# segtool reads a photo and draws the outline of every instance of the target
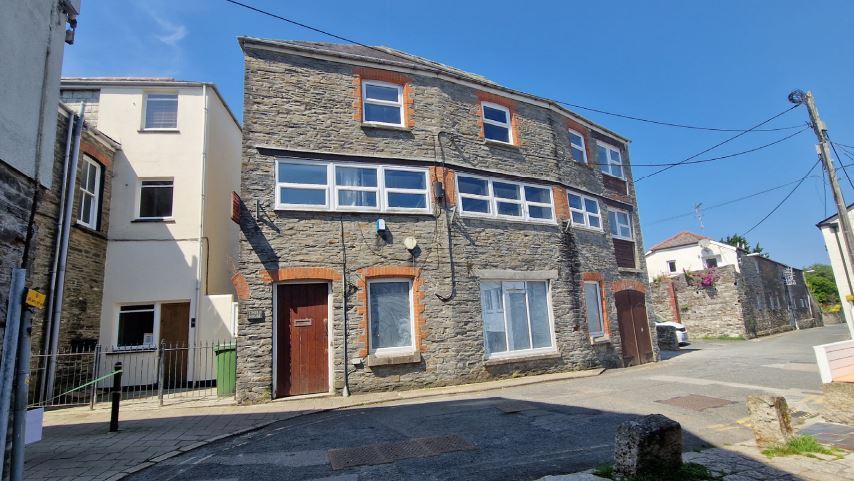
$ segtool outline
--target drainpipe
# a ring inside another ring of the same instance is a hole
[[[346,246],[344,235],[344,223],[343,216],[340,220],[340,230],[342,254],[342,262],[343,310],[343,360],[344,366],[343,375],[344,377],[343,382],[342,397],[350,397],[349,384],[349,367],[348,344],[348,304],[347,300],[348,294],[347,269]]]
[[[49,286],[47,316],[44,332],[48,334],[52,332],[53,314],[53,308],[55,300],[55,291],[57,271],[59,262],[60,252],[60,242],[67,194],[66,193],[68,182],[69,165],[71,153],[71,149],[78,118],[76,112],[69,112],[69,118],[65,150],[63,161],[63,175],[60,193],[61,193],[60,209],[56,225],[57,241],[55,246]],[[42,400],[46,399],[47,394],[46,390],[47,382],[46,373],[42,373],[39,377],[40,386],[38,391]],[[42,339],[43,347],[42,345],[43,352],[52,353],[56,352],[51,349],[51,336],[47,335]]]
[[[84,125],[84,115],[85,103],[81,103],[81,110],[74,126],[73,143],[70,162],[67,170],[69,174],[62,202],[61,221],[57,251],[56,267],[52,275],[51,294],[52,303],[49,320],[50,327],[48,348],[49,356],[46,377],[45,398],[50,399],[53,395],[53,386],[55,378],[57,350],[62,307],[63,303],[65,274],[67,265],[68,246],[70,234],[72,211],[77,175],[81,138]]]
[[[208,97],[207,84],[202,84],[202,95],[204,104],[203,111],[203,126],[202,152],[200,166],[200,202],[198,242],[197,261],[197,268],[195,288],[195,302],[193,327],[192,331],[194,344],[197,338],[196,334],[198,330],[200,322],[199,318],[201,305],[203,269],[202,265],[203,261],[203,242],[205,238],[206,179],[207,142],[208,134]],[[204,269],[208,268],[206,261]],[[194,374],[192,379],[196,380]]]
[[[449,295],[445,296],[438,293],[434,294],[443,302],[448,302],[456,296],[456,279],[453,252],[453,246],[452,227],[450,219],[450,210],[447,200],[447,187],[443,184],[447,173],[447,168],[445,160],[444,151],[441,145],[440,137],[443,133],[447,134],[445,130],[436,129],[434,139],[434,154],[437,161],[441,163],[443,171],[442,194],[441,205],[445,215],[448,243],[448,253],[450,272],[450,281],[451,283]]]

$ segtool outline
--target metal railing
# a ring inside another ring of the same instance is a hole
[[[29,406],[36,407],[90,406],[93,410],[96,404],[110,402],[110,390],[112,386],[112,369],[116,362],[122,362],[122,401],[152,402],[161,405],[208,398],[214,399],[218,396],[217,385],[216,348],[235,345],[234,338],[218,342],[211,341],[193,344],[169,344],[164,342],[155,347],[143,349],[104,348],[100,345],[90,349],[68,349],[59,352],[56,357],[56,373],[54,383],[45,396],[37,390],[50,360],[47,354],[33,355],[31,362],[31,385]]]

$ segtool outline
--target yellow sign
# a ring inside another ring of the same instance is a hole
[[[46,295],[32,289],[28,289],[26,300],[26,304],[30,306],[41,310],[44,306]]]
[[[850,301],[854,301],[854,295],[847,295],[846,298],[846,300]]]

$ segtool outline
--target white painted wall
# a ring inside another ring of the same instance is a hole
[[[705,249],[696,244],[654,251],[646,254],[648,276],[650,281],[661,275],[668,276],[680,274],[685,270],[694,271],[705,269],[704,259],[708,257],[717,257],[719,267],[734,265],[737,272],[740,270],[736,248],[716,241],[710,241],[709,247]],[[676,260],[676,273],[670,272],[667,263],[672,260]]]
[[[836,224],[832,225],[822,225],[821,231],[830,261],[839,295],[843,313],[846,322],[850,327],[854,318],[854,314],[852,310],[854,303],[846,300],[846,296],[854,293],[852,289],[852,284],[854,284],[854,272],[851,265],[843,254],[841,249],[844,249],[844,242],[841,231],[835,230]],[[849,211],[848,216],[854,224],[854,212]]]
[[[119,305],[134,303],[191,302],[190,316],[196,318],[196,325],[190,329],[190,343],[200,343],[224,340],[232,336],[232,287],[230,283],[230,266],[237,248],[238,228],[229,219],[229,193],[239,188],[241,136],[239,128],[210,86],[159,86],[152,89],[137,85],[101,85],[97,120],[99,129],[122,144],[122,152],[114,159],[111,207],[101,324],[101,344],[109,348],[116,344]],[[166,222],[137,222],[139,185],[142,178],[174,178],[173,218]],[[178,94],[178,129],[173,132],[147,132],[142,130],[143,122],[144,96],[148,92],[173,92]],[[202,284],[197,306],[196,287],[197,278]],[[203,209],[206,214],[204,232],[200,231]],[[204,203],[202,197],[203,183],[208,194]],[[208,101],[207,118],[205,114],[205,96]]]
[[[2,64],[0,73],[0,159],[19,171],[33,178],[37,176],[41,184],[49,188],[52,182],[52,173],[61,69],[64,50],[65,27],[67,16],[60,7],[64,2],[57,0],[4,1],[0,18],[0,57]],[[80,1],[69,2],[79,11]],[[41,147],[37,166],[37,152],[39,143]]]

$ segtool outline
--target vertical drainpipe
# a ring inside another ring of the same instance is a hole
[[[56,350],[52,345],[52,325],[54,321],[53,312],[54,305],[56,301],[55,290],[57,273],[61,249],[60,244],[61,234],[64,221],[65,206],[67,201],[67,195],[66,190],[68,185],[69,167],[71,149],[78,118],[76,112],[69,112],[69,117],[65,150],[63,161],[63,174],[61,188],[61,203],[56,225],[57,236],[49,286],[47,317],[44,332],[49,334],[42,339],[42,351],[50,354],[50,359],[54,359]],[[48,399],[46,371],[39,375],[39,393],[41,400]],[[85,107],[85,103],[80,104]]]
[[[84,125],[84,115],[85,103],[81,103],[81,111],[76,122],[72,149],[71,162],[69,166],[69,179],[66,190],[62,215],[63,219],[59,240],[59,255],[56,272],[55,285],[50,286],[54,292],[50,326],[49,341],[50,350],[46,390],[48,400],[53,396],[53,386],[56,368],[56,357],[63,300],[65,275],[66,271],[72,212],[75,189],[77,178],[79,155],[82,132]]]
[[[201,286],[203,275],[203,244],[205,237],[205,218],[206,196],[206,164],[208,129],[208,97],[207,84],[202,84],[202,95],[204,104],[203,111],[203,131],[200,180],[200,215],[198,239],[196,284],[195,291],[194,326],[192,330],[193,336],[193,342],[195,345],[200,322],[199,316],[201,311]],[[205,264],[204,269],[209,268]],[[195,374],[192,379],[195,380]]]

